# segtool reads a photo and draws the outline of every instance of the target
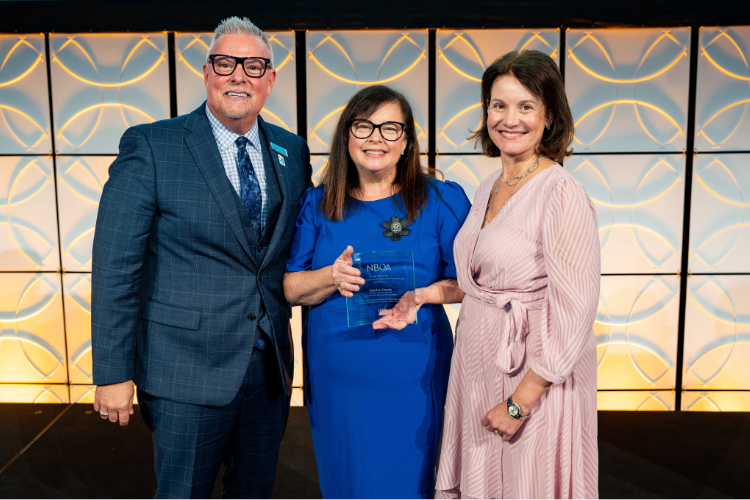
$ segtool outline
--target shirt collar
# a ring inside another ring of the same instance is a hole
[[[211,125],[219,149],[222,150],[232,147],[239,135],[230,130],[215,117],[206,103],[205,107],[207,116]],[[259,133],[258,118],[252,127],[244,136],[249,141],[249,145],[259,151]]]

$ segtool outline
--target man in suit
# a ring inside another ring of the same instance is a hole
[[[94,408],[102,417],[126,426],[133,411],[134,382],[137,386],[140,412],[153,434],[158,497],[191,498],[210,497],[222,459],[228,467],[223,479],[225,497],[271,497],[280,441],[288,418],[293,364],[289,306],[283,295],[282,280],[302,194],[312,184],[308,147],[300,137],[263,121],[259,115],[276,77],[269,37],[245,18],[227,18],[216,29],[203,70],[208,101],[188,115],[128,129],[123,136],[101,199],[93,248],[92,337],[94,381],[97,386]]]

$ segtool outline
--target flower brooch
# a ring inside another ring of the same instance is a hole
[[[399,241],[402,237],[410,234],[410,230],[406,227],[409,221],[408,218],[400,218],[397,216],[392,216],[390,221],[385,221],[381,224],[385,229],[382,236],[389,238],[393,241]]]

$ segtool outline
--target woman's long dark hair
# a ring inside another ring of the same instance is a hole
[[[329,221],[341,221],[355,208],[357,201],[353,195],[357,194],[360,188],[359,173],[349,154],[350,119],[366,119],[382,106],[391,103],[397,103],[400,107],[406,127],[404,133],[407,143],[404,153],[399,159],[396,168],[396,176],[392,187],[393,193],[400,192],[400,198],[410,221],[414,221],[426,205],[428,198],[429,182],[421,162],[415,124],[412,109],[406,98],[400,93],[386,86],[378,85],[362,89],[353,96],[340,116],[333,137],[328,163],[321,177],[321,182],[324,186],[324,194],[320,204],[320,211]]]

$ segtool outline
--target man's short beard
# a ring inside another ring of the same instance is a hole
[[[241,119],[245,117],[250,113],[250,109],[239,111],[234,112],[229,110],[229,106],[222,102],[220,108],[221,106],[221,112],[227,117],[233,119]]]

